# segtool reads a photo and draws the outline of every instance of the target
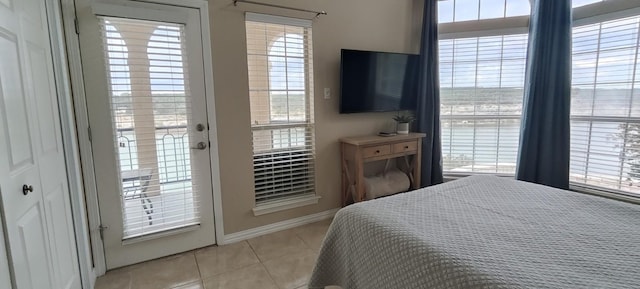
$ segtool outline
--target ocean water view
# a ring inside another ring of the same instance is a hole
[[[473,121],[465,124],[451,125],[451,121],[442,121],[442,139],[444,164],[445,170],[454,172],[475,171],[475,167],[482,167],[481,171],[488,172],[515,173],[519,142],[520,121],[502,121],[498,127],[497,120],[494,125],[482,124],[474,126]],[[616,136],[620,133],[620,123],[597,123],[592,125],[587,122],[572,121],[571,150],[572,174],[583,174],[587,172],[604,175],[619,175],[621,171],[611,171],[612,167],[621,166],[623,140]],[[592,149],[588,153],[589,147],[597,148],[596,152]]]
[[[640,114],[640,90],[619,88],[599,89],[584,87],[574,87],[572,91],[571,130],[570,134],[571,146],[571,156],[570,169],[572,181],[579,183],[639,194],[640,178],[635,167],[635,157],[640,151],[640,135],[638,135],[638,121],[632,116]],[[451,173],[495,173],[511,175],[515,174],[520,134],[520,117],[522,109],[523,89],[505,88],[443,88],[441,92],[441,122],[444,170]]]

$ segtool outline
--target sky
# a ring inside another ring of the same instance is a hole
[[[443,23],[464,21],[484,19],[488,19],[508,17],[530,15],[530,0],[446,0],[438,2],[438,7],[439,23]],[[572,7],[578,7],[604,1],[602,0],[572,0]]]

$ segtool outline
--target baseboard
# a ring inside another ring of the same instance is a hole
[[[326,211],[301,217],[279,222],[230,234],[223,236],[221,245],[231,244],[256,237],[304,225],[332,218],[339,209],[334,209]]]

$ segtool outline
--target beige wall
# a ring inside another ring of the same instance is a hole
[[[392,113],[376,113],[343,115],[339,114],[339,73],[341,48],[411,53],[416,53],[419,45],[420,0],[272,0],[268,3],[314,10],[325,10],[329,14],[314,20],[313,29],[316,142],[316,191],[321,198],[317,204],[256,217],[251,213],[254,206],[251,138],[244,11],[311,19],[311,14],[244,4],[234,7],[232,0],[209,0],[211,24],[216,112],[217,119],[225,234],[232,233],[289,219],[333,209],[340,207],[340,172],[338,139],[345,136],[372,134],[392,126]],[[323,99],[324,87],[332,88],[332,96],[330,100]]]

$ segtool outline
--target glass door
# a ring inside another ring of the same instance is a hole
[[[142,3],[157,13],[151,13],[144,7],[137,8],[113,6],[104,9],[93,7],[96,14],[88,13],[80,17],[81,25],[92,25],[95,29],[85,38],[80,33],[83,61],[88,108],[93,137],[92,141],[102,223],[106,228],[103,232],[108,269],[213,244],[215,240],[208,132],[202,50],[198,11],[193,9]]]

